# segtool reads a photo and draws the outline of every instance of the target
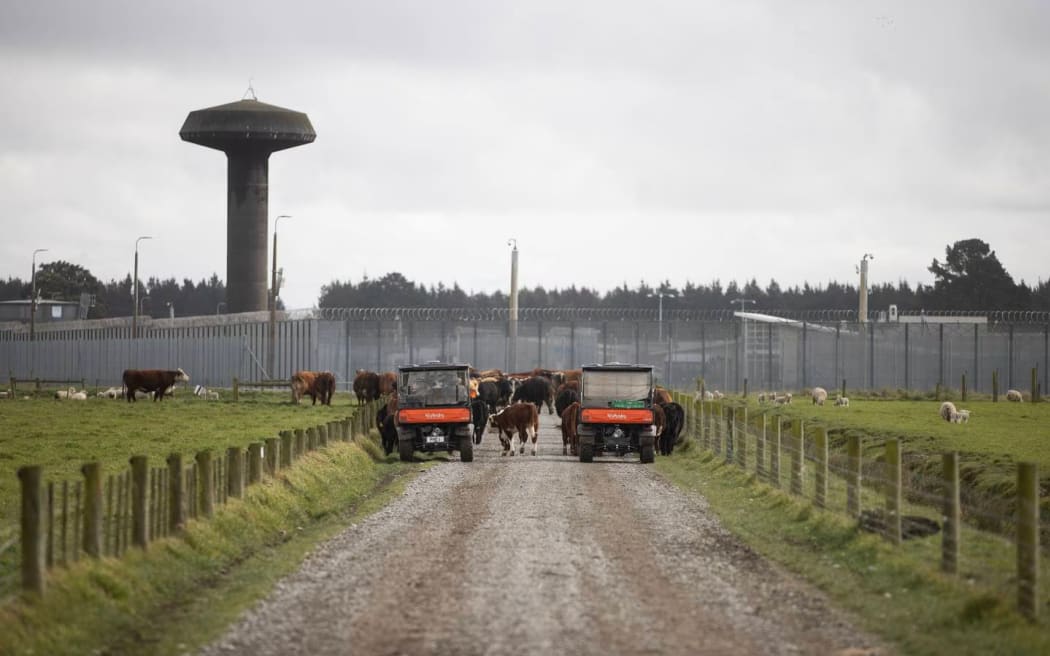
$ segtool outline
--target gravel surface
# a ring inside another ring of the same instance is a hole
[[[675,489],[634,457],[598,459],[588,466],[561,454],[561,438],[553,417],[542,415],[539,455],[501,457],[496,434],[487,434],[472,463],[451,462],[432,468],[410,484],[401,498],[318,548],[296,573],[281,581],[268,598],[244,614],[222,638],[202,651],[206,654],[286,655],[291,654],[783,654],[886,653],[872,637],[858,630],[816,590],[763,559],[723,529],[702,498]]]

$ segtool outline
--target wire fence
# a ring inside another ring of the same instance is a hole
[[[959,454],[944,453],[936,470],[929,465],[927,454],[908,454],[899,440],[865,440],[856,435],[838,436],[831,441],[826,427],[787,417],[773,405],[757,411],[738,401],[707,401],[677,392],[674,399],[686,409],[686,435],[715,456],[756,476],[762,483],[812,501],[815,507],[851,516],[861,529],[879,534],[892,543],[919,551],[942,571],[1007,596],[1015,596],[1020,613],[1034,621],[1050,599],[1038,582],[1050,573],[1050,558],[1042,545],[1050,544],[1050,523],[1040,514],[1040,486],[1036,465],[1022,462],[1016,466],[1016,484],[1001,496],[978,492],[961,483]]]
[[[171,454],[163,467],[151,466],[145,456],[130,457],[128,465],[106,475],[100,462],[85,463],[80,480],[47,481],[41,466],[24,466],[17,471],[21,485],[20,531],[13,527],[0,528],[0,596],[6,596],[19,588],[44,594],[49,570],[67,567],[83,558],[121,557],[133,548],[145,549],[152,541],[179,535],[188,520],[207,520],[231,499],[243,497],[246,487],[260,482],[266,477],[275,477],[306,454],[339,441],[356,440],[374,427],[379,400],[358,406],[350,416],[305,429],[282,431],[277,436],[242,447],[231,447],[221,452],[202,450],[189,459],[178,453]]]

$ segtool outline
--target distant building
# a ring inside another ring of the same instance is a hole
[[[64,321],[73,321],[80,318],[80,303],[75,301],[39,300],[36,305],[36,324]],[[0,322],[20,322],[29,323],[31,310],[31,301],[27,299],[17,299],[19,300],[0,301]]]

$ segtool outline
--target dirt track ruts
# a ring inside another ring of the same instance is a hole
[[[867,650],[878,643],[829,606],[822,594],[770,564],[724,530],[700,497],[680,492],[634,458],[602,458],[587,466],[561,453],[560,436],[551,417],[543,414],[539,456],[500,457],[496,435],[487,434],[472,463],[448,462],[421,474],[397,501],[318,548],[296,573],[282,580],[268,598],[242,616],[205,654],[551,654],[827,654],[850,648]]]

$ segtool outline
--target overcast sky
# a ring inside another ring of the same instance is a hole
[[[308,113],[318,135],[313,144],[277,153],[270,160],[269,215],[292,214],[280,224],[279,255],[288,307],[312,307],[324,283],[400,271],[415,281],[489,291],[509,286],[509,237],[518,239],[522,285],[612,287],[622,283],[775,279],[782,285],[856,281],[855,266],[865,252],[873,252],[872,282],[931,282],[927,267],[953,241],[974,237],[988,241],[1014,279],[1033,282],[1050,276],[1050,1],[906,2],[648,0],[284,2],[8,0],[0,18],[0,277],[29,277],[32,249],[48,248],[37,263],[59,258],[83,265],[104,281],[125,276],[132,268],[135,237],[152,235],[140,248],[140,277],[225,277],[226,159],[220,152],[182,142],[177,134],[189,111],[242,99],[250,79],[259,100]]]

